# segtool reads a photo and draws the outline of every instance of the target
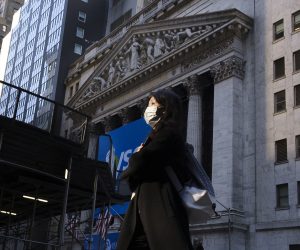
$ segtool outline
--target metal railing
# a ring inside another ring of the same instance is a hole
[[[48,98],[11,84],[0,80],[0,84],[2,84],[2,93],[0,97],[0,116],[4,116],[30,125],[48,132],[53,135],[59,136],[79,144],[83,144],[86,137],[86,131],[90,118],[89,116],[69,107],[63,105]],[[73,127],[72,131],[62,131],[62,119],[66,120]]]

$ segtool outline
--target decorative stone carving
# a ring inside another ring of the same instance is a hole
[[[114,66],[113,67],[113,63],[110,63],[110,65],[108,73],[107,85],[110,86],[112,85],[115,79],[115,74],[116,70]]]
[[[129,116],[130,114],[130,109],[128,108],[123,108],[123,110],[122,108],[118,114],[121,118],[122,120],[122,124],[127,124],[130,120]]]
[[[200,31],[192,32],[190,28],[186,28],[184,31],[177,32],[176,35],[176,40],[178,44],[180,44],[186,42],[188,39],[201,34],[201,30]],[[203,31],[202,31],[203,33],[207,30]]]
[[[194,95],[199,95],[201,91],[201,89],[198,77],[197,75],[192,75],[194,76],[189,77],[185,83],[184,84],[184,85],[186,88],[188,92],[188,94],[189,96]]]
[[[187,61],[186,60],[182,66],[182,71],[186,71],[203,63],[207,60],[212,58],[217,57],[224,53],[230,48],[233,43],[233,38],[229,38],[231,39],[226,40],[220,44],[202,52],[197,55],[198,56],[193,57]]]
[[[139,60],[140,54],[139,56],[139,51],[141,48],[141,46],[139,42],[138,42],[136,37],[134,37],[131,45],[128,50],[127,50],[125,54],[131,53],[129,54],[131,55],[130,62],[130,70],[132,71],[136,70],[140,68]]]
[[[244,61],[240,58],[236,56],[233,56],[211,67],[211,73],[214,79],[214,82],[217,83],[224,80],[234,76],[243,79],[244,75],[244,65],[245,65]]]
[[[155,62],[159,58],[179,48],[191,39],[201,35],[212,30],[212,26],[203,27],[188,27],[183,30],[166,30],[162,32],[140,37],[133,37],[132,42],[123,47],[123,52],[120,52],[98,76],[93,79],[99,80],[99,84],[97,84],[93,81],[88,89],[86,89],[82,97],[78,101],[78,105],[86,101],[96,95],[103,90],[115,84],[151,63]]]
[[[155,44],[153,40],[154,39],[152,39],[148,37],[144,40],[144,44],[146,45],[147,54],[147,57],[148,61],[146,62],[150,63],[154,61],[153,50],[154,52],[154,44]]]
[[[105,131],[106,132],[110,131],[111,129],[112,131],[112,124],[111,117],[109,116],[104,118],[100,121],[101,123],[102,124],[103,124]]]
[[[106,82],[103,78],[99,76],[100,77],[95,77],[92,82],[89,86],[84,92],[83,94],[78,101],[78,103],[81,103],[87,101],[91,98],[95,96],[98,93],[104,88],[106,87]]]
[[[143,98],[145,99],[142,99],[137,102],[137,106],[140,111],[142,118],[144,115],[143,111],[144,112],[146,107],[148,103],[147,104],[148,98]]]
[[[157,37],[155,41],[154,50],[154,58],[158,58],[159,57],[164,53],[165,49],[165,45],[163,41],[160,37]]]

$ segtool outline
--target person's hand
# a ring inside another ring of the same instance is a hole
[[[144,146],[143,142],[137,149],[136,152],[139,152]]]

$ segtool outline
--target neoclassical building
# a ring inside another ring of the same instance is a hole
[[[299,249],[300,205],[300,165],[299,160],[300,134],[299,91],[300,78],[297,52],[300,48],[300,34],[298,27],[298,15],[300,4],[297,0],[284,1],[258,0],[251,1],[233,0],[157,0],[152,2],[121,26],[93,45],[71,66],[65,83],[67,91],[65,104],[90,115],[93,129],[102,134],[119,127],[142,116],[146,98],[150,92],[163,88],[171,88],[181,96],[185,110],[186,126],[186,140],[194,146],[194,153],[198,160],[203,162],[207,172],[212,179],[218,203],[216,208],[220,215],[201,225],[191,225],[190,231],[194,244],[201,241],[205,249],[213,250],[236,249],[262,249]],[[80,136],[80,123],[71,123],[66,116],[62,126],[64,133],[70,136]],[[91,137],[90,146],[94,145],[96,139]]]

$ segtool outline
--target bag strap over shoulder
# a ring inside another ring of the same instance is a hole
[[[179,192],[183,189],[183,187],[175,173],[171,166],[167,166],[166,165],[165,170],[172,184],[178,193]]]

